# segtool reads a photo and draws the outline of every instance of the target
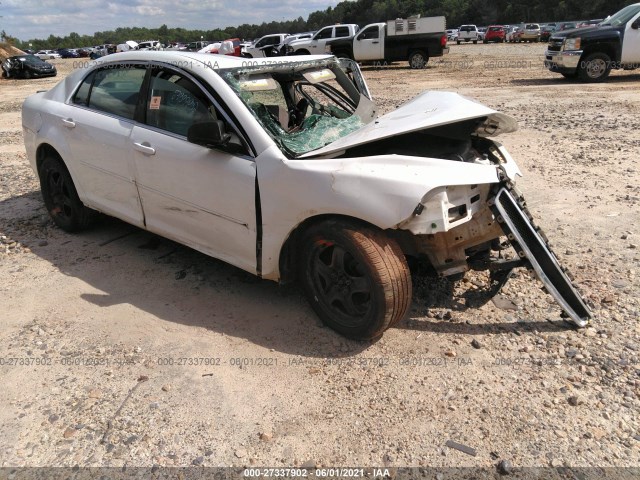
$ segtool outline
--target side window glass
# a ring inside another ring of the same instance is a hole
[[[96,71],[92,89],[90,89],[88,106],[94,109],[126,118],[132,120],[134,116],[139,94],[144,78],[146,72],[144,66],[133,66],[129,65],[120,67],[103,69]]]
[[[359,38],[362,39],[374,39],[378,38],[379,34],[379,30],[377,26],[373,26],[375,27],[370,27],[365,30],[360,34]]]
[[[267,39],[261,39],[255,46],[256,48],[260,48],[266,45]]]
[[[344,37],[348,37],[349,35],[349,27],[341,26],[343,27],[336,27],[335,32],[336,32],[335,35],[336,38]]]
[[[331,38],[332,31],[332,27],[330,28],[326,28],[322,30],[317,34],[316,39],[324,39]]]
[[[76,92],[73,98],[73,103],[84,106],[88,106],[89,102],[89,95],[92,83],[95,75],[95,71],[87,76],[82,83]]]
[[[209,101],[204,92],[188,78],[173,71],[160,69],[154,72],[151,81],[147,102],[146,121],[148,125],[186,137],[189,129],[194,124],[211,121],[215,121],[218,117],[215,108]]]

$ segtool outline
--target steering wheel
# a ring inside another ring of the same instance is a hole
[[[318,102],[311,96],[302,89],[303,85],[311,85],[304,82],[299,82],[294,87],[295,91],[303,97],[308,103],[312,108],[312,112],[326,115],[328,114],[322,104]],[[296,107],[300,104],[300,101]]]

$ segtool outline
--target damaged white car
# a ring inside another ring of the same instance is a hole
[[[532,269],[576,325],[584,326],[592,314],[551,252],[543,235],[535,226],[513,184],[520,171],[504,148],[489,137],[516,130],[516,120],[456,94],[441,92],[426,92],[392,112],[380,117],[356,63],[327,56],[289,57],[251,60],[184,52],[130,52],[104,57],[69,76],[50,91],[30,96],[23,105],[22,119],[28,159],[40,179],[44,202],[56,225],[70,232],[87,228],[99,211],[184,244],[264,278],[279,281],[299,279],[314,310],[325,323],[346,336],[358,339],[373,339],[404,317],[411,303],[412,287],[407,257],[427,262],[442,275],[459,274],[471,267],[505,272],[518,265]],[[519,256],[516,260],[499,261],[489,254],[505,235]]]

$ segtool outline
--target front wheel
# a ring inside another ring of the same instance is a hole
[[[584,82],[595,83],[604,81],[609,76],[612,66],[610,57],[604,53],[592,53],[582,58],[578,67],[578,76],[580,80]]]
[[[369,340],[379,337],[388,328],[403,318],[411,303],[412,287],[409,269],[402,251],[396,242],[374,227],[338,220],[328,220],[312,227],[303,235],[299,259],[299,276],[304,288],[307,299],[316,313],[325,324],[345,336],[356,340]]]
[[[67,169],[59,159],[50,156],[45,158],[39,169],[39,176],[44,203],[49,214],[56,225],[67,232],[73,232],[85,229],[91,224],[95,217],[96,212],[86,207],[79,198],[73,181]]]
[[[414,51],[410,56],[408,61],[411,68],[414,69],[423,69],[427,66],[428,58],[422,51]]]

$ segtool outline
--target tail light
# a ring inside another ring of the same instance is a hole
[[[447,43],[447,38],[446,34],[442,36],[441,39],[440,43],[442,48],[446,47]]]

